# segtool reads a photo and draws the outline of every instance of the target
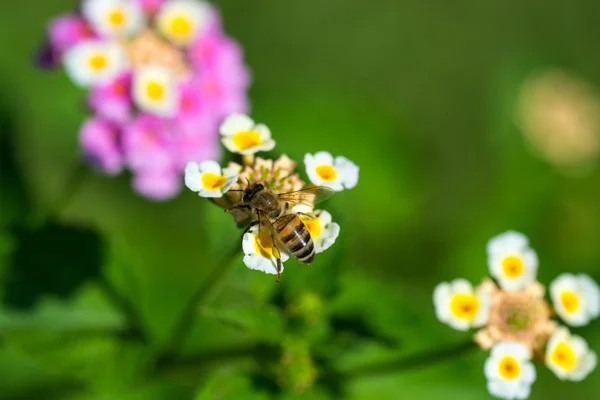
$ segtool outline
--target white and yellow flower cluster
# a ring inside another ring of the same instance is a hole
[[[551,307],[544,299],[545,288],[535,280],[539,261],[536,254],[530,247],[528,239],[521,233],[509,231],[491,239],[487,246],[489,271],[497,283],[487,280],[475,288],[468,281],[461,279],[438,284],[434,290],[433,300],[437,316],[440,321],[458,330],[481,328],[473,338],[484,349],[491,349],[490,356],[485,364],[484,370],[488,383],[488,390],[494,396],[506,399],[527,399],[537,374],[532,363],[532,354],[544,353],[545,365],[562,380],[581,381],[596,367],[597,358],[584,339],[571,333],[550,319]],[[585,325],[600,315],[600,287],[586,274],[577,275],[563,274],[550,283],[550,295],[555,312],[568,324],[576,327]]]
[[[285,156],[280,157],[277,161],[254,158],[254,154],[260,151],[272,151],[275,146],[270,130],[266,125],[254,122],[249,116],[241,114],[233,114],[224,120],[220,127],[221,141],[224,147],[231,152],[243,156],[243,165],[232,163],[228,167],[222,169],[215,161],[208,161],[198,164],[189,162],[185,171],[185,183],[187,187],[201,196],[215,198],[215,202],[227,209],[242,202],[241,192],[249,183],[260,183],[279,194],[281,187],[285,193],[308,187],[295,171],[296,163]],[[334,158],[327,152],[319,152],[314,155],[305,155],[306,172],[313,185],[324,186],[336,191],[355,187],[358,181],[358,168],[354,163],[343,157]],[[243,261],[248,268],[262,271],[269,274],[278,274],[276,252],[274,248],[274,239],[282,262],[288,261],[290,255],[281,242],[269,229],[261,228],[258,224],[253,226],[243,235],[242,246],[244,253]],[[334,244],[340,233],[340,226],[334,222],[331,214],[324,210],[315,209],[311,201],[303,201],[292,205],[288,212],[297,214],[310,233],[316,254],[323,252]],[[253,220],[256,216],[235,209],[232,213],[237,220],[248,222]],[[243,214],[239,219],[234,212]]]

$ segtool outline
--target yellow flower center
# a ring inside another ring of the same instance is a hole
[[[567,312],[572,313],[576,311],[579,307],[579,299],[577,295],[573,292],[571,291],[565,291],[561,293],[560,298],[562,304],[564,308]]]
[[[163,96],[164,94],[164,90],[163,86],[159,83],[155,81],[149,81],[146,87],[147,96],[151,99],[155,101],[156,101],[160,100]]]
[[[518,277],[522,274],[524,270],[524,266],[523,262],[521,258],[517,256],[509,256],[504,258],[502,262],[502,267],[505,275],[510,278],[514,278]]]
[[[272,242],[271,238],[270,233],[267,229],[261,229],[259,234],[256,235],[255,240],[255,249],[257,253],[266,258],[271,258],[273,255]]]
[[[189,20],[183,16],[175,16],[171,21],[170,28],[173,35],[181,37],[186,37],[190,35],[192,28]]]
[[[479,301],[474,295],[470,294],[459,293],[453,296],[450,306],[452,312],[455,317],[468,320],[472,320],[478,312],[479,308]]]
[[[565,342],[560,342],[555,348],[552,353],[551,358],[553,362],[562,368],[566,370],[572,369],[575,365],[576,361],[576,357],[571,347]]]
[[[337,174],[336,169],[329,165],[321,165],[316,168],[316,171],[320,178],[325,181],[332,181],[336,179]]]
[[[302,220],[306,226],[312,238],[314,238],[319,237],[322,229],[321,223],[317,217],[311,218],[307,217],[303,217]]]
[[[108,62],[107,57],[103,54],[96,54],[94,55],[88,59],[89,66],[95,71],[99,71],[103,69],[107,66]]]
[[[239,132],[234,135],[232,139],[234,143],[239,149],[243,150],[251,148],[258,145],[262,143],[262,141],[259,133],[253,130],[248,130],[250,131],[245,131]]]
[[[201,178],[203,187],[209,190],[221,190],[226,181],[227,180],[225,176],[218,175],[213,173],[204,173]]]
[[[498,366],[500,375],[504,378],[510,380],[517,378],[520,374],[520,366],[516,359],[510,356],[506,356],[500,360],[500,362]]]
[[[110,24],[111,24],[116,27],[121,27],[125,21],[125,14],[122,10],[118,9],[116,9],[110,12],[108,17]]]

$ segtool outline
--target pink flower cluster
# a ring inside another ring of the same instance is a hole
[[[176,195],[181,187],[184,168],[187,162],[218,159],[220,151],[218,127],[223,118],[232,113],[246,113],[248,106],[247,91],[249,84],[249,76],[240,47],[222,31],[219,13],[211,6],[199,0],[210,11],[210,15],[189,44],[174,43],[164,32],[159,32],[157,19],[162,7],[173,0],[116,0],[111,3],[134,3],[141,14],[141,25],[132,33],[116,37],[96,28],[93,20],[86,11],[82,0],[82,13],[68,13],[52,20],[49,27],[47,48],[44,53],[43,65],[61,62],[68,68],[69,50],[82,43],[117,45],[127,59],[122,69],[108,80],[98,80],[87,86],[88,94],[87,103],[93,115],[81,125],[80,142],[86,159],[108,175],[115,175],[127,168],[132,172],[134,190],[151,199],[167,199]],[[136,99],[135,88],[136,76],[145,66],[158,64],[171,73],[175,80],[174,111],[166,113],[143,107]]]

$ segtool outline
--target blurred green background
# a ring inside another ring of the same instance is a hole
[[[269,125],[277,142],[276,150],[300,161],[305,153],[323,150],[348,157],[361,167],[359,186],[336,195],[325,205],[343,229],[337,243],[308,267],[290,260],[278,286],[272,276],[248,270],[239,259],[219,287],[204,294],[178,358],[167,352],[175,326],[191,296],[239,242],[239,231],[223,212],[186,189],[176,199],[163,203],[150,202],[131,191],[128,175],[110,179],[92,171],[58,215],[46,222],[39,217],[61,201],[62,191],[79,160],[77,132],[85,116],[84,93],[71,84],[63,71],[39,72],[32,63],[49,19],[74,7],[74,0],[19,0],[0,4],[0,128],[2,133],[0,259],[3,304],[0,315],[0,398],[21,399],[264,399],[488,399],[482,367],[487,354],[480,351],[464,352],[434,365],[338,380],[337,371],[464,342],[469,336],[437,322],[430,295],[437,282],[463,276],[476,283],[487,275],[485,244],[490,237],[511,228],[527,234],[540,259],[539,280],[546,285],[561,272],[586,272],[600,282],[600,167],[579,176],[567,175],[532,153],[515,123],[514,112],[519,85],[532,73],[547,66],[563,67],[600,87],[600,6],[593,0],[469,1],[331,1],[225,0],[215,2],[222,10],[226,30],[241,43],[254,78],[250,94],[253,118]],[[600,371],[579,383],[561,382],[540,364],[530,399],[589,399],[600,393]],[[600,352],[600,321],[575,330]]]

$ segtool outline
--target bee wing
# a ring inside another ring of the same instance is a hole
[[[322,186],[313,186],[304,189],[292,192],[284,193],[278,195],[280,200],[285,201],[292,204],[303,204],[312,207],[316,204],[325,200],[331,197],[336,192],[328,187]]]
[[[280,254],[276,244],[275,231],[274,227],[271,222],[263,212],[258,212],[259,224],[259,235],[261,242],[264,238],[268,238],[271,242],[272,248],[272,253],[275,258],[280,258]],[[267,232],[260,231],[266,228]]]

